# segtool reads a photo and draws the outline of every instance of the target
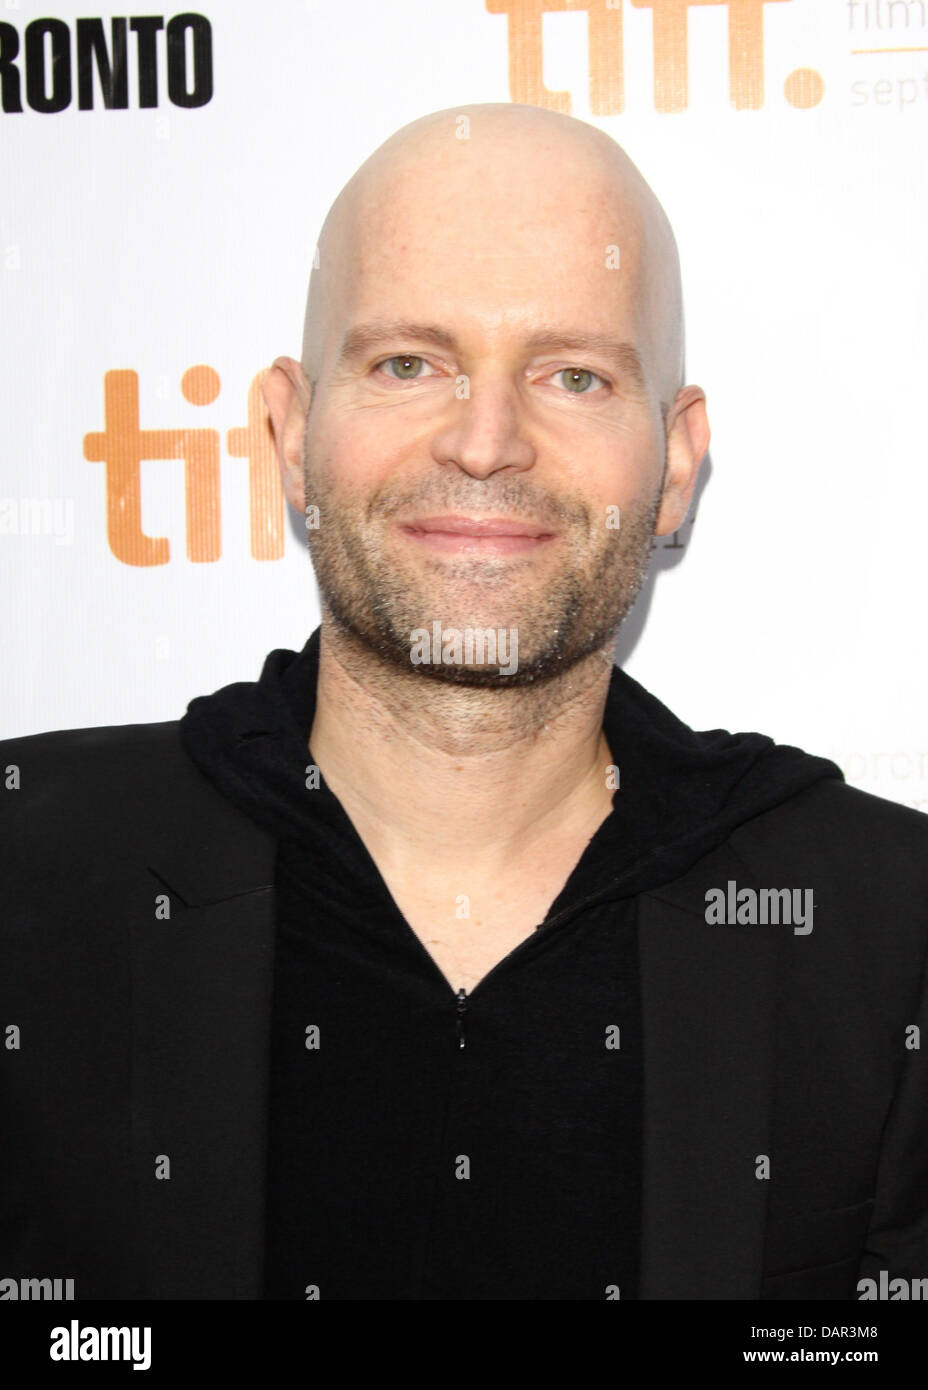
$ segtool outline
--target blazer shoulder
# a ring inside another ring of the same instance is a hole
[[[0,821],[4,874],[27,881],[39,865],[54,865],[58,877],[70,875],[101,882],[124,870],[147,866],[181,893],[187,903],[196,904],[267,886],[272,880],[276,840],[214,786],[187,753],[180,734],[180,720],[54,731],[0,741]]]
[[[166,721],[49,731],[0,741],[0,815],[9,825],[36,833],[67,824],[77,829],[89,819],[99,827],[110,823],[126,836],[136,824],[145,828],[162,823],[176,829],[203,818],[218,828],[244,822],[253,825],[205,776],[184,748],[179,719]]]
[[[742,825],[731,835],[730,846],[761,882],[772,886],[787,883],[814,889],[816,904],[827,905],[847,936],[868,937],[887,957],[897,953],[908,969],[919,969],[928,947],[928,814],[832,779],[824,779]]]
[[[868,858],[882,850],[923,858],[928,869],[928,815],[914,808],[854,787],[837,778],[827,778],[814,783],[778,805],[744,823],[733,836],[739,847],[749,844],[759,847],[798,840],[824,847],[830,845],[852,856],[865,851]]]
[[[153,787],[183,782],[193,788],[209,785],[185,751],[180,736],[180,720],[57,730],[0,740],[0,783],[4,790],[0,807],[19,820],[24,811],[39,814],[43,806],[83,808],[99,813],[105,801],[118,799],[124,814],[129,807],[151,797]]]
[[[179,719],[166,721],[59,729],[12,737],[0,740],[0,762],[16,761],[16,756],[44,758],[61,757],[69,759],[121,753],[131,748],[140,750],[167,745],[179,740]]]

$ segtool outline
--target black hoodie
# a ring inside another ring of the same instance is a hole
[[[726,839],[737,826],[781,803],[821,778],[844,776],[837,764],[755,732],[694,731],[619,667],[614,667],[603,719],[604,730],[619,771],[620,791],[614,798],[614,818],[621,821],[621,834],[596,834],[589,848],[593,851],[601,837],[609,844],[602,861],[605,896],[624,897],[670,881]],[[180,725],[185,746],[200,768],[229,799],[278,837],[305,839],[305,769],[311,760],[307,743],[314,712],[321,628],[316,628],[300,653],[281,648],[269,652],[258,682],[237,682],[191,701]],[[320,820],[339,837],[352,823],[321,781]]]
[[[694,732],[622,670],[614,667],[602,723],[620,776],[612,807],[537,930],[465,994],[456,995],[400,912],[344,808],[324,782],[307,796],[308,736],[314,713],[321,629],[316,629],[300,653],[280,649],[268,654],[259,681],[235,683],[191,702],[180,726],[186,751],[222,793],[279,839],[267,1185],[265,1297],[360,1299],[593,1299],[636,1297],[640,1202],[641,1046],[636,954],[636,895],[675,879],[744,823],[824,777],[842,777],[837,765],[756,733]]]

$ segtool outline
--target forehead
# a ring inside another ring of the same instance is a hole
[[[520,324],[571,322],[593,329],[635,329],[643,268],[641,231],[635,205],[623,197],[614,177],[594,166],[572,170],[561,161],[549,169],[542,150],[523,160],[482,161],[478,153],[451,149],[370,181],[353,202],[350,236],[340,240],[347,254],[339,266],[340,332],[359,318],[456,319],[497,333]]]

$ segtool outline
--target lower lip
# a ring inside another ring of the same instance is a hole
[[[477,536],[454,532],[424,531],[403,526],[398,529],[407,538],[431,550],[460,554],[495,555],[524,553],[535,550],[554,540],[553,534],[536,536],[520,535],[495,535]]]

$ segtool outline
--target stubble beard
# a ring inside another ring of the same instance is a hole
[[[447,684],[480,688],[509,688],[551,681],[611,644],[636,600],[647,573],[661,494],[659,487],[652,496],[623,511],[618,529],[612,530],[581,501],[548,501],[542,508],[520,479],[500,479],[489,502],[485,484],[469,499],[463,498],[463,479],[447,479],[459,495],[440,496],[433,487],[426,503],[396,487],[368,498],[340,495],[314,475],[304,459],[305,498],[319,508],[319,526],[306,532],[325,617],[355,649],[403,671]],[[404,566],[392,543],[384,541],[384,527],[395,514],[410,516],[418,512],[529,516],[560,531],[561,566],[554,570],[542,561],[544,579],[531,581],[531,570],[537,563],[532,557],[455,560],[452,556],[424,555]],[[411,665],[412,634],[419,629],[431,633],[436,620],[446,629],[503,628],[518,633],[517,670],[502,675],[498,667],[434,661]]]

